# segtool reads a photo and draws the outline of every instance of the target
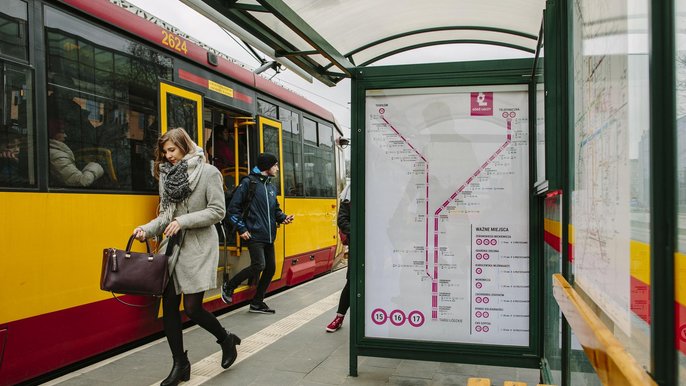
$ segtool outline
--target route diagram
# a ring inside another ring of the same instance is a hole
[[[365,336],[486,344],[490,343],[523,346],[529,343],[529,217],[528,108],[525,88],[513,90],[504,86],[505,92],[481,92],[463,88],[450,92],[444,88],[429,88],[426,94],[415,89],[394,90],[392,94],[366,98],[365,150],[364,289]]]
[[[479,176],[486,168],[510,143],[512,138],[511,130],[512,126],[512,119],[516,117],[516,112],[503,112],[503,117],[506,121],[506,139],[502,145],[495,152],[445,201],[437,208],[433,214],[433,262],[432,271],[429,271],[430,250],[429,243],[430,236],[429,225],[429,163],[424,155],[422,155],[382,114],[386,111],[382,108],[379,112],[381,114],[381,118],[396,135],[425,163],[426,177],[426,181],[425,210],[426,214],[425,227],[425,261],[426,273],[432,281],[432,320],[438,320],[438,303],[439,251],[439,216],[475,178]]]

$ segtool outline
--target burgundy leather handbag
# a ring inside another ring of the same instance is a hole
[[[114,248],[105,248],[103,252],[100,288],[105,291],[109,291],[120,294],[158,296],[162,295],[169,281],[169,258],[164,254],[155,254],[150,251],[150,243],[146,240],[147,253],[131,252],[134,235],[129,238],[125,251]]]

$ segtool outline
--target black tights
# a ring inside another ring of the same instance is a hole
[[[179,309],[182,296],[175,293],[175,288],[171,279],[163,295],[163,318],[164,330],[167,337],[170,348],[174,356],[180,356],[184,354],[181,316]],[[184,311],[187,316],[196,323],[209,332],[219,341],[223,341],[227,335],[226,331],[214,315],[207,311],[203,307],[203,292],[191,294],[183,294],[184,304]]]
[[[349,308],[350,304],[350,280],[349,276],[350,272],[350,263],[349,263],[346,274],[346,283],[340,295],[338,308],[337,313],[342,315],[346,314]]]

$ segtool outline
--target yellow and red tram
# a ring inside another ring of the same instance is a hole
[[[135,226],[154,217],[158,203],[156,183],[151,174],[152,153],[158,136],[171,127],[185,127],[221,168],[228,190],[250,169],[258,152],[268,151],[278,155],[282,173],[277,179],[279,199],[285,212],[296,216],[296,222],[277,231],[277,272],[268,290],[294,285],[331,270],[337,243],[336,218],[337,194],[342,182],[342,154],[336,143],[341,134],[330,112],[163,27],[122,1],[94,0],[3,0],[0,5],[0,66],[3,91],[0,136],[0,211],[2,215],[0,265],[0,386],[25,381],[161,331],[158,307],[137,308],[124,306],[99,289],[100,257],[104,247],[122,246]],[[217,269],[218,278],[249,265],[249,256],[234,234],[229,236]],[[91,178],[64,180],[52,160],[55,148],[71,153],[77,170],[93,162]],[[223,127],[228,129],[233,160],[224,159],[212,150]],[[214,311],[224,307],[217,290],[206,292],[206,307]],[[234,297],[236,304],[247,300],[254,290],[247,285],[239,288]],[[124,296],[125,301],[144,304],[150,299]]]

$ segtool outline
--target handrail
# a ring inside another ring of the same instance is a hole
[[[600,380],[605,385],[649,386],[657,384],[626,350],[619,341],[564,278],[561,274],[553,274],[553,294],[562,312],[570,325]]]

